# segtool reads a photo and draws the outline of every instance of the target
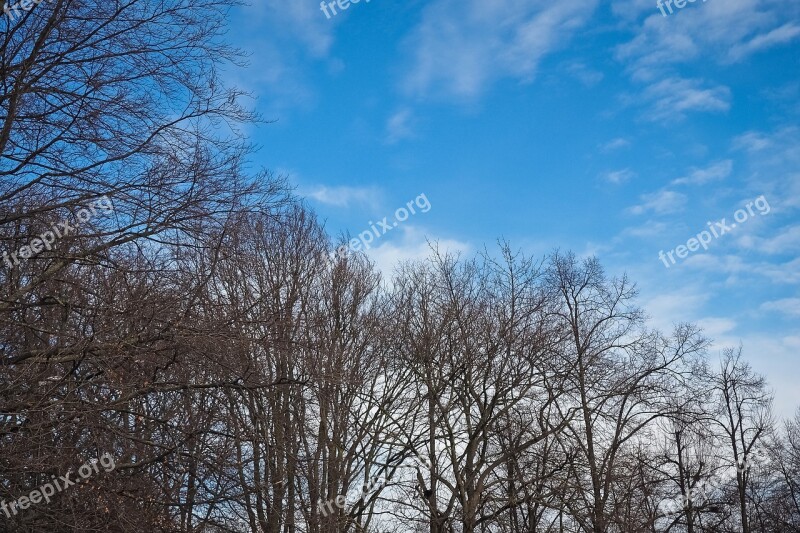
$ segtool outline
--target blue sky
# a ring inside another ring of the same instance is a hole
[[[255,163],[288,177],[334,233],[358,234],[424,192],[432,207],[427,213],[419,212],[374,242],[369,253],[385,272],[399,259],[424,257],[428,238],[448,249],[471,253],[504,238],[527,253],[544,254],[558,248],[599,257],[611,275],[627,272],[639,285],[642,303],[655,325],[668,330],[675,321],[697,321],[715,342],[714,352],[742,343],[749,362],[772,382],[779,414],[788,415],[800,404],[800,99],[800,3],[795,0],[698,0],[664,18],[653,0],[439,0],[395,2],[362,0],[328,19],[316,0],[263,1],[232,12],[231,39],[250,55],[248,68],[227,71],[229,81],[253,93],[252,106],[273,123],[252,128],[248,133],[260,147]],[[725,217],[729,227],[737,210],[762,195],[770,212],[751,208],[746,220],[703,247],[667,268],[659,258]]]

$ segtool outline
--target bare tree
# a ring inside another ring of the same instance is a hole
[[[741,359],[741,349],[725,349],[719,370],[711,375],[711,382],[718,399],[717,424],[720,429],[730,457],[737,468],[736,479],[740,524],[743,533],[751,533],[750,516],[748,508],[748,491],[750,487],[752,467],[757,453],[762,453],[773,427],[771,407],[772,398],[766,387],[764,378],[754,373],[748,364]]]
[[[595,258],[580,263],[571,255],[554,254],[548,270],[549,285],[560,301],[556,314],[565,333],[564,356],[570,363],[566,370],[569,382],[568,395],[559,401],[563,411],[575,407],[580,413],[559,436],[565,452],[579,451],[572,469],[572,482],[578,497],[567,503],[570,514],[583,531],[601,533],[610,531],[644,528],[646,524],[614,524],[614,517],[621,514],[615,508],[623,498],[618,499],[614,489],[619,480],[620,462],[639,441],[653,438],[653,422],[669,413],[668,399],[676,389],[676,375],[689,374],[692,359],[703,352],[707,343],[691,325],[678,326],[671,339],[643,328],[644,314],[631,303],[637,292],[627,279],[607,280]]]
[[[4,440],[0,497],[10,500],[106,451],[117,459],[117,470],[44,506],[0,518],[7,530],[52,530],[69,526],[83,531],[138,530],[144,526],[194,529],[194,516],[205,516],[210,506],[186,501],[182,494],[194,499],[202,483],[225,486],[210,469],[216,462],[197,460],[217,445],[210,436],[220,421],[218,410],[181,416],[184,409],[196,410],[215,395],[205,391],[235,384],[216,361],[227,332],[225,324],[195,313],[210,271],[184,272],[187,258],[204,250],[210,258],[220,257],[219,241],[204,236],[224,233],[235,211],[272,208],[286,201],[282,183],[265,175],[250,180],[241,169],[250,149],[235,125],[254,118],[236,104],[238,93],[223,87],[216,68],[237,55],[220,40],[226,11],[234,2],[120,2],[89,4],[72,0],[55,0],[38,4],[20,19],[3,18],[0,45],[0,226],[0,347],[0,434]]]
[[[533,260],[515,256],[504,246],[502,262],[495,262],[486,257],[481,261],[459,261],[454,257],[435,253],[430,263],[404,269],[395,281],[395,298],[402,310],[403,360],[413,368],[421,401],[420,414],[427,428],[425,453],[432,461],[429,471],[417,477],[417,491],[425,506],[429,532],[444,532],[456,527],[463,531],[477,531],[505,521],[511,509],[519,505],[515,494],[509,499],[508,488],[518,481],[519,472],[509,468],[518,458],[555,432],[563,421],[552,416],[551,407],[559,393],[558,377],[553,367],[547,297],[541,286],[541,273]]]
[[[777,475],[772,479],[767,492],[770,497],[765,506],[766,523],[763,530],[795,532],[800,531],[800,409],[797,410],[793,419],[785,421],[783,432],[774,437],[770,447],[771,465],[774,465]]]

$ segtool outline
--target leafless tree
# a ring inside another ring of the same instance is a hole
[[[229,2],[119,2],[91,4],[70,0],[55,0],[38,4],[20,19],[1,21],[0,62],[0,253],[5,253],[0,266],[0,433],[3,439],[1,499],[12,500],[104,451],[117,458],[115,474],[97,478],[46,506],[0,519],[7,530],[23,531],[74,527],[82,531],[137,530],[146,527],[193,530],[192,516],[207,513],[206,501],[192,500],[200,483],[220,485],[214,462],[197,460],[216,444],[210,436],[220,412],[197,410],[213,396],[208,390],[233,385],[218,365],[208,365],[222,350],[226,327],[209,316],[198,317],[195,308],[210,272],[181,270],[190,256],[207,247],[219,253],[219,242],[204,236],[224,233],[235,211],[270,210],[287,201],[282,183],[265,175],[248,178],[241,169],[249,150],[236,125],[254,118],[236,104],[238,93],[224,88],[217,75],[217,66],[237,56],[219,40]]]
[[[718,402],[717,424],[730,457],[737,468],[736,481],[740,522],[738,525],[744,533],[752,532],[748,507],[748,495],[756,456],[765,454],[765,447],[773,427],[772,410],[771,412],[772,398],[767,388],[764,378],[754,373],[750,367],[741,357],[741,349],[725,349],[719,370],[711,376],[713,389],[716,393]]]
[[[623,468],[620,463],[638,443],[653,439],[653,422],[669,414],[668,400],[676,391],[676,376],[687,375],[691,369],[691,361],[704,352],[706,342],[691,325],[679,326],[670,339],[643,327],[644,314],[631,303],[637,292],[627,279],[607,280],[595,258],[580,263],[574,256],[555,254],[548,269],[549,286],[560,301],[556,314],[567,337],[562,346],[571,365],[567,370],[569,394],[559,402],[563,409],[576,408],[580,413],[559,436],[565,451],[578,451],[572,471],[572,484],[578,496],[567,503],[570,514],[582,531],[598,533],[645,528],[646,524],[614,524],[615,516],[623,515],[616,508],[624,498],[618,498],[614,491]]]

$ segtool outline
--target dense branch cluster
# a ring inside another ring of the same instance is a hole
[[[54,0],[38,4],[21,18],[0,22],[0,255],[0,340],[0,501],[11,502],[99,457],[113,457],[115,469],[77,482],[50,501],[0,510],[0,530],[12,532],[249,532],[290,533],[757,532],[800,532],[800,416],[782,425],[773,420],[769,389],[736,349],[711,358],[709,343],[691,323],[663,333],[649,328],[631,281],[607,276],[597,261],[557,252],[539,261],[515,252],[503,242],[497,252],[464,259],[431,247],[430,259],[400,265],[388,280],[362,255],[330,256],[335,246],[311,211],[272,174],[249,174],[242,125],[256,119],[238,106],[238,92],[224,88],[218,72],[238,55],[220,42],[225,15],[232,2]],[[39,239],[65,222],[74,230]],[[85,212],[101,200],[112,207]]]

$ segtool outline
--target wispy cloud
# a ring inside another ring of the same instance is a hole
[[[765,238],[750,236],[744,236],[737,243],[744,248],[753,250],[768,254],[792,254],[800,251],[800,226],[789,226],[781,229],[775,233],[773,237]]]
[[[592,87],[601,82],[604,78],[604,73],[588,67],[584,64],[579,62],[575,63],[571,63],[567,68],[568,73],[587,87]]]
[[[704,335],[712,339],[719,339],[736,330],[737,326],[737,322],[734,320],[729,318],[715,317],[703,317],[696,321],[697,325],[703,330]]]
[[[643,96],[645,101],[649,103],[650,108],[645,115],[648,119],[654,121],[672,121],[685,118],[687,112],[727,112],[730,108],[731,92],[729,88],[721,85],[713,86],[704,86],[704,82],[700,80],[677,78],[668,78],[648,86],[645,90]]]
[[[641,203],[631,207],[628,210],[631,214],[640,215],[650,212],[661,215],[677,212],[683,210],[687,202],[687,197],[683,194],[676,192],[667,190],[663,190],[653,193],[645,194],[640,197]]]
[[[600,146],[601,151],[608,152],[616,150],[630,146],[630,141],[624,138],[615,138]]]
[[[728,65],[746,60],[756,53],[771,48],[789,45],[800,37],[800,10],[797,3],[780,0],[729,0],[718,2],[696,3],[669,17],[663,17],[656,8],[655,1],[649,3],[645,0],[613,0],[612,11],[631,31],[634,38],[615,47],[615,58],[625,65],[632,80],[647,84],[634,98],[642,103],[655,105],[648,115],[651,120],[681,119],[691,112],[724,112],[730,108],[731,94],[727,87],[698,80],[680,79],[687,65],[708,64]]]
[[[403,226],[400,239],[382,241],[379,246],[371,248],[367,253],[387,278],[399,264],[405,261],[416,260],[421,260],[432,256],[433,252],[431,245],[443,253],[458,253],[467,254],[473,249],[469,243],[451,239],[437,238],[426,233],[422,228],[413,226]]]
[[[759,152],[771,146],[770,139],[762,133],[758,132],[748,132],[736,137],[733,142],[734,148],[741,149],[751,152]]]
[[[613,171],[606,174],[603,177],[606,181],[615,185],[624,183],[635,177],[635,173],[629,169],[622,169],[624,170]]]
[[[244,59],[249,65],[248,70],[227,69],[223,74],[228,81],[258,98],[261,111],[266,118],[285,117],[287,109],[312,107],[318,97],[309,68],[325,62],[330,70],[335,70],[339,60],[331,59],[336,21],[329,21],[320,13],[318,4],[306,2],[280,2],[276,0],[265,0],[243,6],[236,14],[237,26],[235,40],[240,47],[249,52]]]
[[[653,0],[612,0],[611,5],[612,11],[615,16],[628,21],[633,21],[640,18],[645,13],[650,15],[654,13],[654,4]]]
[[[312,2],[282,2],[278,0],[266,0],[247,6],[247,15],[252,20],[256,20],[269,26],[270,32],[262,32],[271,39],[282,38],[289,38],[302,44],[308,53],[315,57],[323,57],[328,55],[333,42],[333,31],[334,25],[320,16],[319,5]]]
[[[703,291],[698,284],[690,283],[682,288],[666,292],[643,294],[643,306],[651,317],[651,324],[663,331],[670,331],[680,322],[697,318],[700,311],[707,303],[710,298],[708,291]]]
[[[800,284],[800,257],[784,263],[766,263],[761,265],[758,272],[766,276],[776,283],[797,285]]]
[[[776,312],[790,316],[800,316],[800,298],[788,298],[766,302],[759,307],[762,311]]]
[[[645,222],[628,227],[623,230],[620,235],[625,238],[632,237],[650,239],[664,235],[669,228],[669,227],[666,223],[650,220]]]
[[[749,131],[734,138],[731,146],[743,155],[740,166],[750,178],[750,186],[768,198],[772,206],[786,214],[800,210],[800,128],[793,126],[779,128],[771,132]]]
[[[354,204],[373,205],[378,202],[379,194],[376,189],[369,187],[360,187],[340,186],[330,187],[322,185],[314,187],[307,191],[303,191],[305,195],[323,204],[338,207],[349,207]]]
[[[701,185],[726,179],[731,173],[733,168],[733,164],[732,160],[723,160],[705,168],[698,168],[692,169],[688,175],[673,181],[671,185]]]
[[[414,135],[412,124],[413,120],[413,114],[410,109],[405,108],[392,115],[387,122],[386,131],[386,140],[390,145],[404,139],[412,138]]]
[[[676,15],[664,18],[656,9],[654,1],[650,5],[651,13],[635,29],[633,40],[616,47],[617,58],[628,63],[634,77],[638,79],[652,79],[656,73],[663,73],[673,66],[700,59],[726,63],[740,61],[752,54],[771,47],[787,44],[798,36],[798,18],[800,14],[797,5],[780,0],[729,0],[722,2],[710,2],[688,7]],[[617,0],[614,5],[629,7],[633,2]],[[615,14],[621,17],[622,9],[614,9]],[[644,8],[644,3],[636,1],[635,5]]]
[[[800,25],[792,23],[788,23],[765,34],[758,35],[746,42],[733,47],[729,53],[729,57],[735,60],[777,45],[786,44],[796,39],[800,36]]]
[[[561,0],[557,2],[546,2],[523,0],[435,0],[424,9],[422,20],[405,41],[413,59],[404,80],[404,88],[408,93],[418,96],[438,95],[456,97],[467,100],[476,98],[495,80],[508,77],[525,82],[532,80],[543,57],[566,44],[571,35],[589,19],[598,0]]]

